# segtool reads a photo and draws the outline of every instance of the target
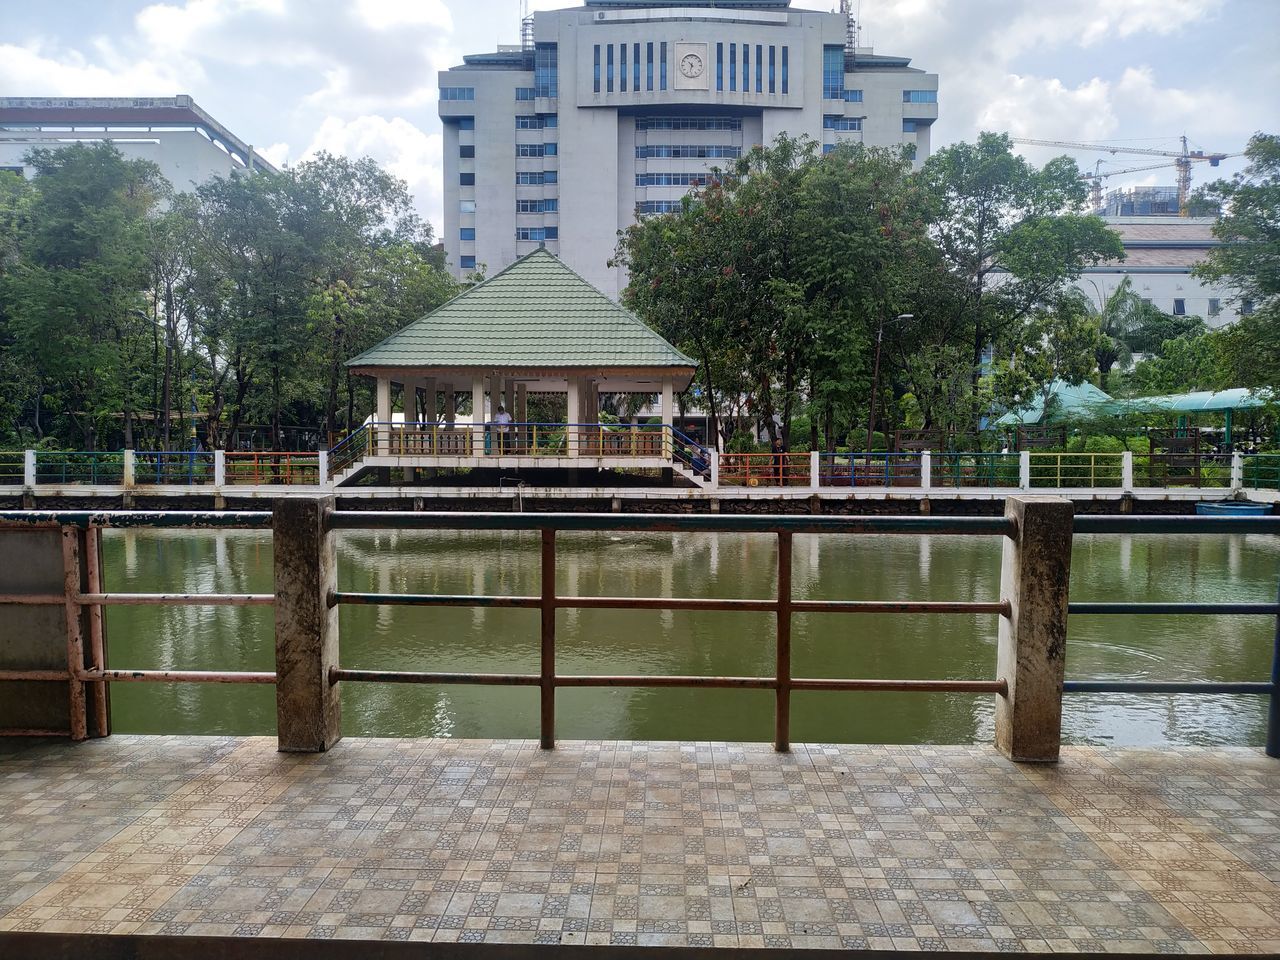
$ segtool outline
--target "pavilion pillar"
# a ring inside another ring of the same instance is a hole
[[[437,383],[435,377],[424,378],[423,384],[425,389],[424,410],[422,417],[425,426],[424,437],[430,438],[430,442],[425,444],[425,448],[432,453],[436,453],[435,437],[438,417],[437,409]]]
[[[566,419],[569,426],[566,427],[567,449],[568,456],[576,458],[579,454],[579,444],[578,429],[575,425],[581,422],[580,383],[578,379],[571,376],[567,378],[567,404]]]
[[[673,381],[671,377],[664,377],[662,381],[661,402],[661,416],[663,427],[663,459],[671,459],[673,455],[673,440],[672,433],[674,400],[673,389]]]
[[[471,455],[476,456],[484,456],[484,435],[486,418],[485,401],[485,378],[481,375],[473,377],[472,384],[472,446]]]
[[[522,382],[515,385],[515,408],[513,415],[516,421],[523,425],[528,423],[527,398],[527,385]],[[518,449],[528,452],[527,448],[531,437],[531,427],[521,425],[518,429]]]
[[[381,455],[389,455],[390,447],[389,425],[391,421],[391,382],[389,376],[378,376],[376,383],[375,436],[377,453]]]
[[[518,419],[515,415],[515,402],[516,384],[513,378],[507,378],[504,383],[504,404],[508,413],[511,414],[513,419]]]
[[[456,423],[456,401],[457,397],[456,392],[452,383],[444,385],[444,419],[446,424],[451,427]]]

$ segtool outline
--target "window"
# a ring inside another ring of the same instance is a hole
[[[1240,316],[1250,316],[1254,311],[1254,304],[1252,300],[1248,299],[1242,299],[1240,307]]]
[[[845,102],[855,102],[859,103],[863,102],[863,90],[859,89],[846,89],[844,92],[844,98]]]
[[[542,129],[544,125],[543,120],[540,116],[534,115],[517,115],[515,118],[515,125],[516,129]]]
[[[732,42],[729,46],[729,87],[730,91],[736,91],[737,87],[737,44]]]
[[[769,55],[768,93],[772,94],[775,93],[775,58],[776,48],[773,44],[768,47]]]
[[[542,201],[542,209],[544,213],[558,213],[558,199],[554,198],[547,198]]]
[[[535,96],[540,97],[554,98],[558,97],[558,46],[554,43],[540,43],[535,45]]]
[[[517,227],[516,232],[516,241],[528,241],[541,242],[546,239],[544,227]]]
[[[540,158],[544,156],[544,144],[516,144],[516,156],[519,158]]]
[[[593,89],[595,93],[601,92],[601,67],[600,44],[594,45],[594,78]]]
[[[554,156],[558,155],[558,144],[553,142],[551,143],[547,143],[543,145],[543,156]]]
[[[546,240],[558,240],[558,227],[554,226],[548,226],[543,228],[543,238]]]
[[[828,143],[823,145],[822,152],[824,156],[830,153],[835,149],[836,145]]]
[[[558,175],[557,171],[544,171],[542,175],[543,177],[543,183],[548,184],[558,184]]]
[[[660,42],[660,90],[666,91],[667,87],[667,42]]]
[[[750,45],[745,43],[742,46],[742,88],[743,92],[749,92],[750,88]]]
[[[838,115],[824,115],[823,120],[823,128],[826,129],[840,131],[854,131],[862,129],[862,118],[850,117],[846,117]]]
[[[698,159],[715,158],[739,158],[742,147],[729,145],[659,145],[636,146],[636,159],[671,158],[675,159],[690,158]]]
[[[1208,315],[1211,317],[1216,317],[1220,315],[1221,311],[1220,298],[1209,298],[1208,303]]]
[[[757,44],[755,48],[755,93],[762,93],[762,75],[763,53],[763,45]]]
[[[615,70],[614,55],[614,46],[610,43],[606,49],[606,57],[607,61],[606,68],[606,92],[611,93],[614,91],[614,85],[615,79],[614,74]]]
[[[652,91],[654,87],[654,71],[653,67],[654,55],[654,46],[651,41],[646,44],[646,90]]]
[[[823,86],[822,98],[844,100],[844,46],[826,45],[823,48],[823,70],[822,74]]]
[[[541,185],[545,182],[543,172],[539,171],[535,172],[520,171],[516,173],[516,185]]]
[[[637,215],[643,215],[666,214],[681,209],[682,204],[682,200],[658,200],[654,201],[644,201],[636,204],[636,209]]]
[[[476,267],[476,257],[473,255],[464,255],[460,257],[460,265],[461,269],[467,269],[474,270]]]
[[[913,133],[917,131],[917,121],[913,119],[904,119],[902,122],[902,131],[905,133]]]
[[[459,178],[460,186],[475,186],[475,173],[460,173]]]
[[[627,92],[628,70],[628,65],[627,58],[628,48],[626,43],[621,43],[619,49],[619,92]]]
[[[782,46],[781,61],[781,91],[785,96],[789,91],[789,62],[788,57],[789,49],[786,45]]]
[[[461,200],[459,206],[459,212],[464,215],[469,214],[474,214],[476,211],[476,202],[473,198],[468,200]]]
[[[443,101],[473,101],[475,92],[473,87],[442,87],[440,90],[440,99]]]
[[[632,55],[632,75],[633,79],[632,88],[633,92],[639,92],[641,88],[640,55],[640,45],[638,42],[633,44]]]
[[[903,90],[903,103],[937,103],[937,90]]]
[[[539,199],[517,199],[516,204],[516,210],[517,214],[540,214],[544,211],[543,201]]]
[[[462,227],[459,232],[461,241],[474,241],[476,238],[476,232],[474,227]]]
[[[535,90],[531,87],[517,87],[515,90],[515,101],[532,101],[535,96]]]
[[[640,187],[680,187],[701,186],[709,180],[709,174],[705,172],[681,173],[663,173],[648,173],[635,175],[635,186]]]
[[[1186,304],[1185,299],[1179,298],[1175,298],[1173,302],[1173,314],[1179,316],[1184,316],[1186,313]]]
[[[460,145],[459,150],[459,157],[465,159],[473,159],[475,156],[475,145]]]
[[[558,114],[551,113],[538,115],[544,127],[552,129],[558,128]]]
[[[716,43],[716,91],[723,91],[724,87],[724,65],[723,61],[724,47],[723,43]]]
[[[475,127],[475,120],[474,116],[464,116],[456,118],[457,123],[460,131],[474,131]]]
[[[642,116],[636,118],[635,125],[637,131],[654,130],[739,131],[742,129],[741,117],[678,117]]]

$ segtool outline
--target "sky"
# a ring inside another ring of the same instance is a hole
[[[205,110],[276,164],[295,163],[319,151],[372,157],[408,182],[420,210],[440,232],[442,198],[442,131],[436,110],[437,71],[461,63],[461,56],[518,42],[520,0],[42,0],[0,0],[0,96],[192,96]],[[1280,0],[853,0],[860,8],[864,43],[939,75],[939,119],[933,129],[933,149],[994,129],[1043,140],[1101,140],[1157,149],[1176,149],[1185,133],[1192,147],[1224,153],[1242,150],[1253,132],[1280,132]],[[1172,168],[1107,180],[1107,187],[1174,182]],[[1196,183],[1241,169],[1241,161],[1226,161],[1217,171],[1196,168]],[[1108,157],[1103,171],[1143,164],[1143,157]],[[1037,164],[1062,151],[1020,147]],[[564,0],[530,0],[534,11],[574,5]],[[832,9],[834,0],[792,0],[795,7]],[[1092,168],[1100,153],[1072,153],[1082,168]]]

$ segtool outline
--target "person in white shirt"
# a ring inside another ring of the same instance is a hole
[[[513,418],[506,410],[504,405],[499,405],[493,421],[497,429],[498,453],[506,452],[510,444],[509,435]]]

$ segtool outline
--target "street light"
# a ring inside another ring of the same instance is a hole
[[[871,392],[869,407],[868,432],[865,450],[870,453],[874,430],[881,349],[885,321],[882,317],[878,326]],[[914,319],[913,314],[900,314],[894,318],[892,322],[896,323]]]

